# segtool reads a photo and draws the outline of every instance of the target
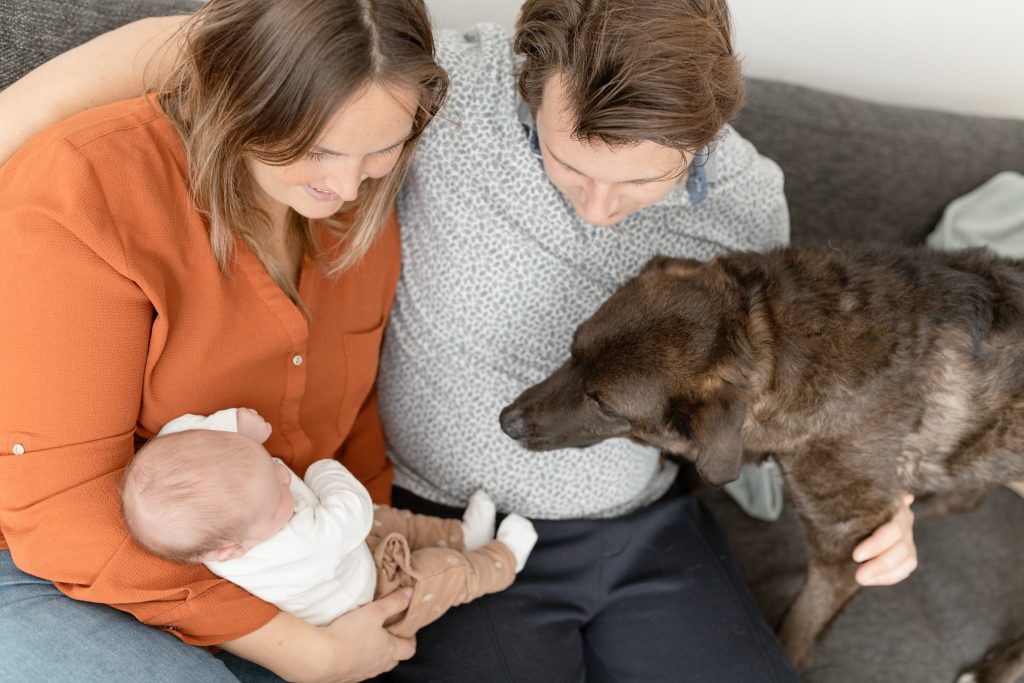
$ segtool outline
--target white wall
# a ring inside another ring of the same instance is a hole
[[[743,55],[747,74],[807,84],[874,100],[980,114],[1024,118],[1024,0],[730,0],[735,25],[737,50]],[[521,0],[426,0],[439,27],[463,28],[481,20],[498,22],[511,29]]]

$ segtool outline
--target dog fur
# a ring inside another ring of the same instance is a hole
[[[586,446],[611,437],[630,437],[691,460],[704,480],[716,486],[737,478],[742,461],[774,455],[783,473],[788,495],[805,526],[811,553],[806,582],[782,623],[779,637],[797,667],[806,662],[816,638],[857,589],[852,548],[895,514],[905,490],[918,496],[923,513],[945,513],[974,505],[990,486],[1024,478],[1024,264],[977,250],[949,253],[923,249],[859,248],[848,251],[787,247],[764,254],[737,252],[703,263],[657,256],[576,330],[569,360],[544,381],[526,390],[501,413],[502,429],[531,450]],[[1014,665],[1024,667],[1020,646],[993,655],[1007,657],[1004,677],[978,677],[977,681],[1013,681]]]

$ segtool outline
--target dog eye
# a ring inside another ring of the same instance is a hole
[[[610,416],[614,416],[616,415],[615,411],[611,410],[608,406],[604,404],[596,394],[592,392],[587,392],[587,398],[596,404],[597,408],[606,415]]]

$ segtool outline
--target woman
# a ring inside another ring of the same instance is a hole
[[[182,57],[159,94],[94,109],[41,133],[0,168],[0,305],[12,327],[0,342],[0,376],[4,377],[0,458],[0,638],[5,643],[0,676],[5,681],[84,679],[121,681],[364,680],[413,655],[414,641],[392,637],[381,625],[409,601],[401,591],[317,629],[198,567],[175,564],[147,555],[129,540],[121,521],[117,490],[123,467],[139,444],[174,415],[238,405],[254,406],[274,424],[270,448],[300,475],[314,459],[336,456],[384,503],[390,495],[390,478],[373,389],[381,335],[398,276],[399,244],[392,203],[421,133],[445,96],[447,77],[434,61],[428,16],[418,0],[340,3],[329,0],[211,0],[185,28]],[[221,659],[188,644],[224,648]]]
[[[397,465],[395,500],[418,511],[454,515],[472,490],[484,485],[504,510],[519,506],[536,519],[541,540],[512,590],[457,610],[419,634],[418,656],[392,673],[395,680],[679,680],[687,672],[715,680],[791,679],[793,675],[730,565],[720,530],[692,497],[673,487],[676,469],[650,450],[615,442],[580,451],[527,455],[500,433],[496,416],[502,406],[563,361],[572,329],[654,251],[706,258],[724,248],[764,248],[786,240],[787,224],[780,172],[726,125],[740,105],[741,85],[724,3],[683,0],[532,0],[523,6],[514,43],[496,26],[438,35],[439,59],[454,79],[447,119],[428,130],[400,198],[404,265],[378,379],[391,456]],[[915,564],[908,508],[859,548],[857,557],[881,584],[902,579]],[[77,52],[79,65],[110,49],[124,53],[121,72],[105,72],[104,83],[83,80],[75,97],[119,97],[139,88],[126,65],[160,25],[153,22],[123,30]]]

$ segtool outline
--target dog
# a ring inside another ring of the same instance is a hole
[[[964,510],[976,504],[990,487],[1024,478],[1024,264],[979,249],[953,253],[895,248],[836,249],[787,247],[765,253],[733,252],[705,262],[656,256],[576,330],[569,359],[545,380],[525,391],[500,413],[501,428],[529,450],[588,446],[612,437],[628,437],[690,460],[705,481],[717,487],[738,477],[742,462],[773,456],[780,466],[790,500],[805,525],[810,551],[806,582],[780,625],[779,638],[798,669],[808,658],[816,638],[858,589],[851,554],[857,544],[894,515],[906,490],[918,497],[918,517]],[[1011,682],[1024,673],[1023,639],[988,658],[970,674],[978,681]]]

